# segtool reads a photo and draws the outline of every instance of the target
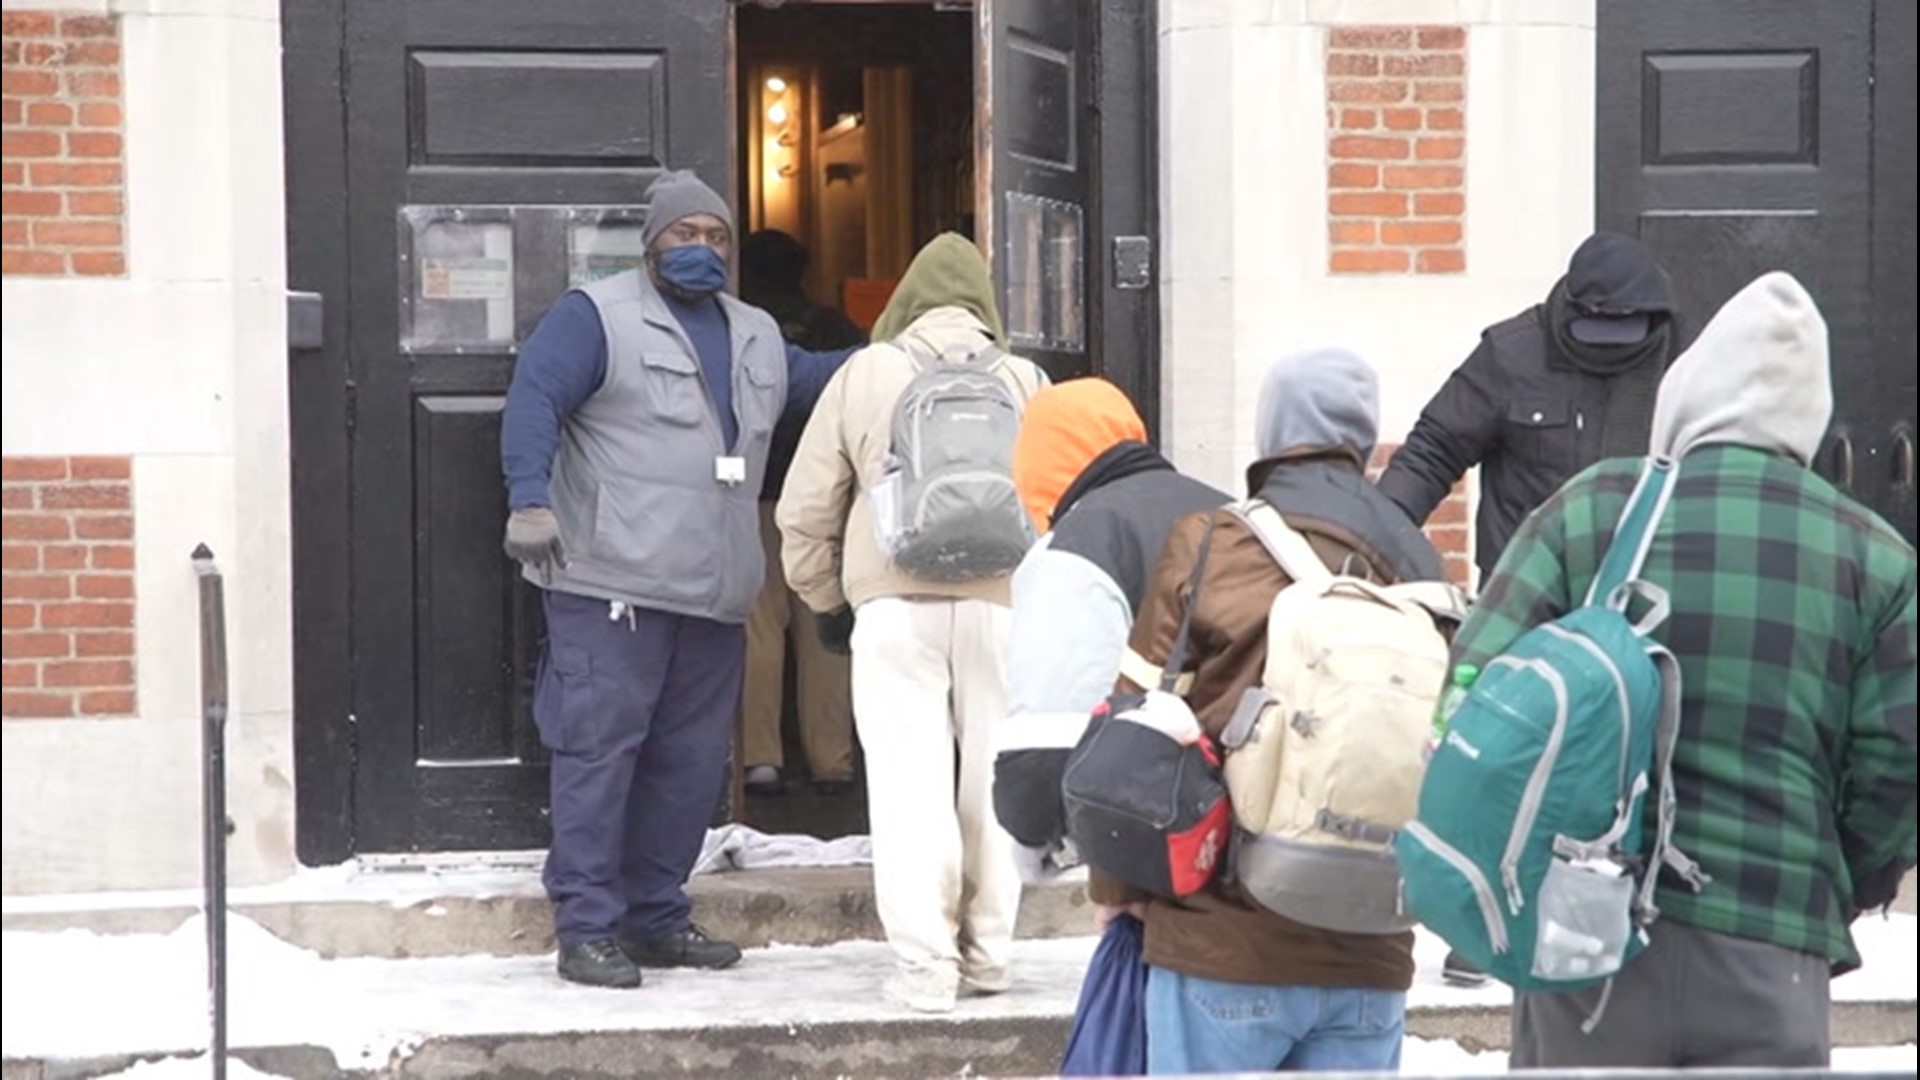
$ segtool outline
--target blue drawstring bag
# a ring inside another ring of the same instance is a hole
[[[1144,1076],[1147,1070],[1146,997],[1149,970],[1143,956],[1143,926],[1137,919],[1123,914],[1109,922],[1086,971],[1061,1069],[1061,1076]]]

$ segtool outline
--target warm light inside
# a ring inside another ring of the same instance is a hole
[[[789,118],[789,111],[785,105],[776,103],[767,110],[768,119],[772,124],[778,126],[786,124]]]
[[[770,92],[777,95],[785,92],[788,85],[784,79],[776,76],[768,78],[765,83],[766,89]]]

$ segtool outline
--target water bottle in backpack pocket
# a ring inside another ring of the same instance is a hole
[[[894,343],[914,362],[915,375],[896,403],[886,473],[868,495],[879,545],[903,574],[928,581],[959,582],[999,577],[1015,569],[1034,541],[1033,527],[1012,480],[1012,453],[1025,404],[999,372],[1007,356],[990,342],[929,357],[926,345],[905,336]]]

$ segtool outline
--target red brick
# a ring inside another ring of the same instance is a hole
[[[89,70],[69,70],[66,75],[67,93],[74,97],[99,98],[118,98],[121,92],[121,80],[117,71]]]
[[[1340,50],[1408,49],[1413,46],[1414,32],[1412,27],[1396,26],[1347,25],[1331,27],[1329,34],[1329,48]]]
[[[1414,201],[1414,213],[1419,216],[1457,216],[1465,213],[1465,195],[1457,192],[1423,192],[1416,195]]]
[[[26,123],[35,127],[65,127],[72,124],[74,117],[73,105],[63,102],[51,101],[29,103],[25,115]],[[21,103],[13,102],[16,106]]]
[[[60,27],[61,36],[68,38],[110,38],[117,37],[118,31],[116,21],[112,16],[98,15],[68,15],[62,19]]]
[[[41,70],[18,68],[9,68],[0,74],[0,92],[13,97],[52,97],[59,91],[59,79],[54,73]]]
[[[1386,188],[1399,190],[1412,189],[1440,189],[1457,188],[1463,185],[1463,170],[1458,166],[1432,165],[1414,166],[1388,166],[1383,173],[1383,180]]]
[[[1342,79],[1329,82],[1327,99],[1334,104],[1354,103],[1369,104],[1398,103],[1407,99],[1410,88],[1408,82],[1397,80],[1358,80]]]
[[[136,710],[136,698],[134,690],[113,689],[111,690],[92,690],[84,692],[80,695],[80,710],[83,714],[92,716],[107,715],[132,715]]]
[[[41,624],[50,629],[92,628],[131,628],[133,621],[133,609],[131,603],[105,602],[47,603],[40,608]]]
[[[1459,53],[1430,53],[1386,57],[1383,67],[1384,74],[1389,77],[1436,78],[1462,76],[1465,71],[1465,56]]]
[[[83,102],[79,108],[79,124],[85,127],[118,127],[122,125],[123,117],[121,106],[113,102]]]
[[[1375,77],[1380,73],[1381,59],[1378,55],[1367,53],[1343,52],[1335,52],[1328,55],[1326,69],[1328,76]]]
[[[1462,102],[1465,97],[1465,80],[1456,80],[1420,82],[1414,84],[1414,100],[1420,102]]]
[[[1413,131],[1421,128],[1423,119],[1420,109],[1415,108],[1392,108],[1383,110],[1382,118],[1385,125],[1389,130],[1400,131]]]
[[[50,132],[34,130],[15,130],[4,132],[3,147],[5,156],[12,159],[57,157],[61,151],[61,143],[58,135]]]
[[[73,641],[72,636],[64,633],[13,631],[0,636],[0,648],[7,659],[40,658],[64,658],[72,651]]]
[[[62,718],[74,715],[74,700],[70,694],[35,691],[20,691],[8,690],[0,698],[0,715],[23,718]]]
[[[35,221],[31,230],[35,244],[56,247],[115,247],[123,242],[122,224],[114,221],[70,220]]]
[[[133,535],[133,522],[130,515],[120,514],[84,515],[75,518],[75,531],[77,538],[85,540],[130,540]]]
[[[66,196],[66,212],[77,217],[116,217],[124,214],[124,196],[117,192],[76,192]]]
[[[24,102],[17,100],[0,100],[0,123],[10,126],[21,124],[25,116]],[[7,48],[11,49],[14,43],[7,43]]]
[[[76,655],[84,657],[132,657],[134,650],[134,637],[131,632],[119,631],[96,631],[73,634],[73,643]]]
[[[134,600],[134,579],[129,575],[96,575],[82,575],[75,580],[76,596],[88,599]]]
[[[1329,212],[1337,216],[1399,217],[1407,215],[1407,196],[1396,192],[1370,192],[1366,193],[1343,193],[1330,195]]]
[[[1423,220],[1419,221],[1389,222],[1382,225],[1381,242],[1389,245],[1431,247],[1459,244],[1462,234],[1462,226],[1457,220]]]
[[[111,687],[128,685],[132,682],[133,670],[131,660],[119,659],[115,660],[75,660],[54,662],[46,665],[42,675],[44,684],[49,687]]]
[[[126,273],[126,262],[124,253],[116,252],[91,251],[93,252],[74,252],[69,257],[73,274],[83,276],[118,276]]]
[[[1459,554],[1463,555],[1467,553],[1467,530],[1459,525],[1445,527],[1429,527],[1425,530],[1429,539],[1437,550],[1445,554]]]
[[[0,527],[4,532],[4,539],[10,541],[28,540],[32,541],[61,540],[69,539],[72,531],[71,522],[64,515],[7,513],[0,521]]]
[[[41,38],[54,36],[56,27],[53,13],[46,11],[6,11],[0,18],[0,26],[6,38]]]
[[[40,546],[40,553],[46,569],[51,570],[68,570],[85,568],[88,564],[87,554],[89,549],[81,545],[51,544]]]
[[[1432,108],[1427,111],[1426,125],[1429,130],[1438,131],[1456,131],[1464,129],[1464,112],[1456,108]]]
[[[1338,125],[1342,130],[1356,131],[1372,130],[1376,125],[1378,116],[1376,110],[1368,109],[1348,108],[1340,111]]]
[[[0,502],[6,510],[30,510],[34,508],[34,489],[28,486],[9,486],[0,491]]]
[[[1377,165],[1340,162],[1329,166],[1328,184],[1330,188],[1369,189],[1377,187],[1379,180],[1379,169]]]
[[[1451,495],[1446,498],[1429,514],[1426,524],[1430,527],[1452,526],[1463,527],[1469,522],[1468,501],[1461,495]],[[81,652],[84,656],[84,646]]]
[[[79,456],[68,459],[72,478],[77,481],[112,480],[129,480],[131,476],[131,459],[123,456]]]
[[[1467,45],[1467,37],[1466,28],[1461,26],[1424,26],[1417,29],[1417,41],[1419,48],[1433,50],[1464,50]]]
[[[0,593],[6,600],[65,600],[72,595],[72,578],[63,574],[7,574],[0,582]]]
[[[25,184],[25,167],[24,163],[0,161],[0,181],[9,186],[19,186]]]
[[[42,275],[59,274],[65,271],[65,261],[58,253],[9,249],[0,254],[0,275]]]
[[[134,549],[129,545],[95,545],[91,550],[90,566],[97,570],[132,570],[134,566]]]
[[[1373,220],[1334,220],[1329,222],[1329,243],[1334,246],[1370,246],[1377,242],[1377,225]]]
[[[1415,155],[1417,160],[1432,161],[1448,161],[1459,160],[1464,156],[1465,142],[1464,138],[1450,136],[1446,137],[1428,136],[1417,139],[1415,145]]]
[[[1464,589],[1469,589],[1472,575],[1472,565],[1465,555],[1449,555],[1444,557],[1444,568],[1448,580],[1454,584]]]
[[[1461,273],[1466,271],[1466,256],[1463,250],[1456,248],[1427,250],[1420,251],[1417,256],[1417,268],[1420,273]]]
[[[10,543],[0,547],[0,568],[10,571],[31,571],[40,569],[41,548],[34,544],[14,544]]]
[[[41,506],[46,509],[81,510],[125,510],[131,508],[131,492],[126,484],[95,483],[89,484],[74,483],[41,488],[40,496]]]
[[[23,248],[28,246],[27,222],[23,220],[8,220],[0,223],[0,236],[3,240],[6,247],[13,248]]]
[[[70,44],[66,47],[65,63],[72,66],[83,65],[111,66],[119,64],[121,60],[121,48],[118,42],[108,41],[89,41]]]
[[[32,185],[38,187],[96,187],[115,186],[123,183],[123,170],[120,164],[95,162],[77,163],[55,162],[33,162],[30,167],[29,178]]]
[[[1404,138],[1363,135],[1340,135],[1329,140],[1329,154],[1336,159],[1361,160],[1404,160],[1409,157],[1411,149],[1409,140]]]
[[[59,193],[21,189],[12,189],[0,194],[0,206],[4,207],[3,211],[8,217],[23,216],[37,217],[59,215],[63,210],[62,198]]]
[[[66,146],[69,155],[76,158],[111,158],[120,156],[123,148],[121,135],[115,132],[87,131],[73,131],[66,134]]]
[[[1409,266],[1407,252],[1387,249],[1344,249],[1331,252],[1329,265],[1333,273],[1365,274],[1370,273],[1405,273]]]
[[[0,606],[0,628],[7,630],[31,629],[36,626],[38,609],[36,605],[25,603],[8,603]]]
[[[0,667],[0,683],[7,688],[33,688],[39,686],[40,676],[40,664],[28,662],[14,662],[10,660]]]

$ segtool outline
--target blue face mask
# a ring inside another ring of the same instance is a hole
[[[662,250],[657,259],[657,272],[664,282],[688,293],[703,296],[714,294],[724,288],[728,279],[728,264],[718,251],[704,244],[696,243]]]

